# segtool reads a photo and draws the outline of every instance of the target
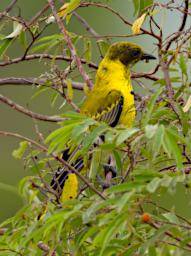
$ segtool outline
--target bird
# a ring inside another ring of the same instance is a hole
[[[116,42],[110,46],[105,56],[100,63],[96,74],[95,83],[91,91],[88,92],[85,100],[80,109],[81,113],[98,121],[102,122],[106,122],[109,126],[114,127],[118,125],[121,125],[127,128],[132,128],[136,113],[134,101],[134,96],[130,72],[131,67],[139,61],[144,60],[146,61],[156,59],[153,55],[144,52],[141,46],[130,42]],[[50,184],[53,189],[58,192],[59,198],[62,203],[66,202],[66,201],[77,197],[78,183],[76,175],[68,170],[65,168],[60,168],[56,171]],[[79,171],[83,168],[83,159],[78,159],[73,165],[74,168]],[[70,161],[73,155],[74,154],[69,153],[69,149],[64,151],[62,158],[66,161]]]

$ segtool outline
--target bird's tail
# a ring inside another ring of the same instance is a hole
[[[50,185],[54,191],[55,190],[57,194],[57,198],[58,202],[62,203],[75,198],[77,197],[78,185],[76,174],[75,174],[66,167],[62,167],[62,168],[59,167],[54,174],[50,184]],[[71,164],[75,169],[79,172],[83,169],[84,165],[83,159],[79,158],[73,164],[72,160],[76,153],[75,149],[72,153],[69,153],[70,149],[66,149],[63,153],[62,158],[64,160]]]

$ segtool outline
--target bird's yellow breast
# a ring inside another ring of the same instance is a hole
[[[123,108],[119,122],[121,124],[127,127],[131,127],[134,121],[135,115],[134,97],[132,93],[132,87],[130,79],[130,73],[129,69],[124,66],[120,61],[112,61],[105,57],[100,64],[96,76],[96,81],[94,86],[92,90],[89,94],[84,104],[81,109],[83,113],[89,113],[93,115],[96,114],[97,109],[106,104],[107,99],[107,95],[113,90],[120,91],[124,99]]]

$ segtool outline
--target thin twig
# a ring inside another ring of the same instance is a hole
[[[184,3],[185,3],[184,14],[182,20],[182,22],[178,31],[178,32],[182,32],[185,26],[188,14],[189,0],[185,0]],[[169,41],[165,49],[166,53],[167,52],[171,45],[173,41],[174,41],[179,37],[179,33],[177,34],[173,37]]]
[[[4,13],[0,14],[0,21],[4,15],[5,12],[6,13],[10,12],[12,8],[13,8],[17,1],[18,0],[12,0],[12,1],[6,8],[4,12]]]
[[[49,9],[49,5],[48,2],[45,6],[44,4],[44,7],[38,12],[36,14],[30,21],[28,24],[28,26],[29,26],[35,23],[40,16]]]
[[[83,67],[80,59],[77,54],[76,50],[68,33],[66,29],[65,28],[64,24],[63,24],[61,19],[57,13],[53,0],[48,0],[48,2],[51,8],[52,12],[61,31],[63,35],[69,49],[72,57],[76,64],[81,75],[89,88],[91,89],[93,85],[89,77]]]
[[[73,14],[83,25],[88,32],[96,38],[99,38],[100,36],[87,22],[84,18],[77,13],[75,12],[73,12]]]

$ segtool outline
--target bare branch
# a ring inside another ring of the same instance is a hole
[[[57,85],[57,81],[53,82],[52,83],[51,85],[47,86],[46,84],[47,80],[46,79],[28,78],[23,78],[7,77],[8,78],[4,78],[0,79],[0,86],[9,85],[19,85],[24,86],[22,85],[33,86],[38,86],[53,87]],[[72,84],[73,89],[82,90],[83,90],[84,86],[84,84],[80,82],[77,82],[73,81]],[[64,87],[68,88],[67,87],[67,86],[64,82]]]
[[[71,62],[72,60],[72,58],[67,56],[61,55],[42,54],[41,54],[30,54],[32,55],[28,55],[23,58],[24,57],[20,57],[13,59],[9,59],[9,60],[4,62],[0,62],[0,66],[5,66],[18,63],[20,62],[33,60],[36,59],[48,59],[53,60],[51,59],[60,60],[64,60],[68,62]],[[97,69],[98,68],[97,64],[93,63],[94,62],[86,63],[88,62],[84,59],[81,59],[81,62],[84,64],[86,64],[91,68]]]
[[[168,43],[165,49],[165,51],[169,51],[168,50],[170,47],[173,41],[174,41],[179,37],[179,33],[182,32],[185,26],[188,14],[189,0],[186,0],[184,1],[185,5],[184,12],[182,20],[182,22],[179,29],[177,34],[173,37],[171,39]]]
[[[87,22],[85,19],[75,12],[73,13],[75,17],[76,15],[76,17],[83,25],[88,32],[96,38],[99,38],[100,36]]]
[[[29,26],[36,22],[37,19],[49,9],[49,4],[48,3],[45,5],[43,6],[45,7],[41,8],[43,9],[36,13],[36,14],[30,21],[28,24],[28,26]]]
[[[6,8],[3,14],[2,12],[0,15],[0,21],[4,15],[4,13],[6,13],[10,12],[14,5],[16,4],[17,0],[12,0],[12,1]]]
[[[27,109],[16,103],[4,96],[0,94],[0,101],[8,105],[12,108],[28,116],[41,121],[56,122],[60,122],[65,120],[65,118],[62,118],[58,116],[50,116],[44,115],[37,113],[35,113]]]

